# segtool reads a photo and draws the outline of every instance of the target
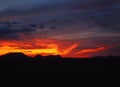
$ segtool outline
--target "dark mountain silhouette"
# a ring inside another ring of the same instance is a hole
[[[34,58],[34,60],[39,61],[41,60],[42,62],[42,60],[47,61],[59,61],[63,58],[59,55],[47,55],[49,56],[36,55]]]
[[[20,52],[14,52],[12,53],[7,53],[7,54],[0,56],[3,57],[26,57],[28,56]]]
[[[26,55],[22,53],[18,52],[13,52],[15,53],[9,53],[1,56],[0,59],[0,60],[4,60],[15,61],[27,61],[31,59],[31,57],[29,57]]]
[[[39,81],[41,81],[46,80],[50,82],[59,80],[64,81],[64,80],[73,82],[74,81],[84,81],[89,80],[89,81],[93,80],[96,81],[102,79],[102,82],[104,79],[104,81],[113,79],[115,80],[120,78],[120,56],[103,56],[87,58],[80,58],[82,59],[74,58],[63,58],[59,55],[53,55],[45,56],[37,55],[33,58],[30,57],[25,55],[22,53],[8,53],[8,54],[0,56],[0,77],[3,78],[7,78],[5,79],[11,78],[18,79],[22,78],[26,78],[27,81],[35,79],[39,79]]]
[[[33,58],[37,60],[45,58],[41,55],[37,55]]]
[[[40,55],[36,55],[33,59],[32,63],[33,62],[37,64],[38,62],[38,65],[41,61],[42,63],[44,59],[44,56]]]
[[[61,60],[63,58],[59,55],[48,55],[50,56],[45,56],[45,59],[48,60]]]

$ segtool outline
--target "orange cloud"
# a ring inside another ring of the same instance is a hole
[[[76,54],[80,54],[89,53],[93,53],[102,51],[108,49],[105,47],[100,47],[96,48],[86,49],[81,50],[78,52],[76,52]]]
[[[74,49],[78,47],[78,44],[73,44],[73,45],[64,50],[63,51],[63,52],[59,53],[63,55],[70,53],[73,49]]]
[[[33,56],[38,54],[45,55],[58,55],[56,54],[64,55],[64,56],[68,54],[79,45],[75,44],[71,44],[71,45],[66,47],[66,44],[65,46],[62,46],[66,48],[61,49],[58,47],[61,47],[61,45],[58,41],[49,39],[44,39],[46,40],[42,39],[33,39],[35,40],[23,41],[25,40],[21,41],[1,41],[0,46],[0,55],[1,55],[11,52],[21,52],[27,55]]]
[[[63,56],[64,57],[87,57],[91,56],[91,53],[95,53],[103,51],[109,48],[108,46],[102,47],[93,48],[80,50],[81,51],[77,51],[75,50],[79,50],[80,44],[71,42],[69,41],[61,41],[50,39],[30,39],[32,40],[12,41],[0,41],[0,55],[1,55],[12,52],[21,52],[25,54],[30,56],[34,56],[38,54],[40,54],[44,56],[49,55],[58,55],[58,54]]]

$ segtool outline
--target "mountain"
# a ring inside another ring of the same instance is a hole
[[[120,56],[110,56],[104,57],[102,56],[83,59],[71,58],[63,58],[59,55],[54,55],[44,56],[38,55],[34,57],[36,58],[32,58],[22,53],[9,53],[0,57],[0,77],[2,76],[7,79],[8,77],[11,78],[16,77],[15,80],[21,78],[27,78],[27,80],[39,79],[40,80],[47,80],[51,81],[51,79],[54,80],[69,80],[73,81],[76,79],[87,81],[85,80],[87,79],[91,80],[92,79],[97,79],[97,80],[101,79],[106,81],[107,80],[112,79],[116,79],[116,76],[119,80],[120,76],[120,68],[119,70],[120,64]]]
[[[61,60],[62,59],[61,55],[48,55],[50,56],[45,56],[45,59],[48,60]]]
[[[22,53],[18,52],[13,52],[15,53],[10,53],[0,56],[0,61],[4,61],[13,62],[26,62],[31,60],[32,58]]]

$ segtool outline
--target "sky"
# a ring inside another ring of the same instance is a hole
[[[115,55],[119,55],[120,49],[120,1],[118,0],[0,0],[0,55],[2,55],[11,52],[22,52],[26,54],[27,55],[34,56],[39,54],[44,55],[61,55],[64,57],[81,57],[100,56]]]

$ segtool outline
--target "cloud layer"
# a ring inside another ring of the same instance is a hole
[[[65,45],[66,42],[64,41],[68,41],[66,46],[69,44],[78,44],[78,47],[74,50],[81,52],[87,49],[92,49],[93,51],[97,51],[97,48],[107,46],[105,45],[113,46],[116,50],[117,48],[118,51],[119,47],[118,43],[120,42],[119,37],[120,39],[120,1],[118,0],[23,0],[25,1],[19,0],[1,0],[0,3],[0,41],[7,40],[16,40],[20,41],[23,40],[28,40],[32,41],[34,39],[45,39],[58,40],[58,42],[63,41]],[[83,44],[81,43],[87,43],[85,44],[81,45]],[[64,45],[59,45],[62,46]]]

